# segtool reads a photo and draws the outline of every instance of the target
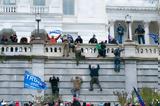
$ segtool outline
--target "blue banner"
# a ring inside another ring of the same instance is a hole
[[[49,32],[49,34],[62,34],[62,31],[60,30],[56,30]]]
[[[46,83],[42,81],[41,80],[40,78],[32,74],[27,71],[25,71],[24,78],[24,88],[31,89],[42,90],[47,89]]]
[[[159,43],[159,35],[158,34],[150,33],[149,35],[153,40],[155,43]]]

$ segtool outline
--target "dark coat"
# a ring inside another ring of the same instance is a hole
[[[77,37],[79,38],[76,38],[75,43],[83,43],[83,39],[81,37]]]
[[[98,63],[97,68],[91,68],[91,65],[89,65],[90,73],[91,78],[92,77],[97,76],[99,76],[99,71],[100,67]]]
[[[98,43],[96,38],[91,38],[89,41],[89,43]]]

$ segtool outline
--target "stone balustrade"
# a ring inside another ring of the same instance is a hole
[[[154,45],[140,45],[136,47],[136,56],[139,57],[143,57],[152,58],[156,58],[160,55],[159,54],[158,46]]]
[[[16,44],[14,45],[0,45],[0,50],[2,55],[10,55],[8,56],[13,55],[31,55],[31,53],[32,45],[24,45]]]
[[[46,45],[45,48],[45,55],[48,56],[62,56],[63,51],[61,50],[63,50],[61,45],[59,44],[55,45],[54,46],[52,45]],[[98,53],[95,47],[97,46],[93,44],[83,44],[79,47],[81,47],[82,53],[84,55],[87,57],[97,57]],[[117,47],[114,45],[107,45],[106,50],[106,55],[112,57],[114,56],[112,52],[113,52],[113,50]],[[71,48],[70,53],[71,54],[73,54],[73,50]],[[70,55],[73,56],[75,55]]]
[[[31,13],[48,13],[49,11],[49,7],[47,6],[32,6],[31,9]]]
[[[35,44],[24,44],[26,45],[16,44],[8,45],[4,44],[6,45],[0,45],[0,49],[1,55],[11,56],[14,55],[19,56],[17,55],[22,55],[29,56],[33,55],[33,45]],[[159,52],[158,46],[154,45],[139,45],[135,46],[135,58],[136,57],[149,58],[158,58],[159,54],[160,50]],[[43,48],[38,48],[45,51],[44,52],[42,55],[46,56],[55,57],[61,57],[63,53],[63,49],[61,44],[49,45],[51,44],[46,44],[41,47],[45,47]],[[84,55],[87,57],[97,57],[98,53],[98,52],[95,47],[97,46],[93,44],[83,44],[79,47],[81,47],[82,53]],[[114,57],[114,56],[113,52],[116,47],[117,49],[117,45],[107,44],[106,47],[106,53],[107,57]],[[71,48],[70,51],[70,57],[74,57],[74,52]],[[125,51],[124,49],[121,56],[124,57],[125,57]],[[38,55],[38,50],[37,52],[37,57]],[[122,47],[125,49],[125,46]],[[134,52],[134,51],[130,51],[130,52]],[[35,53],[34,55],[36,55]]]
[[[1,13],[5,13],[8,12],[6,13],[11,12],[16,12],[17,7],[15,6],[17,5],[0,5],[0,11]]]

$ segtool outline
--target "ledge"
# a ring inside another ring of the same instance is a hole
[[[73,60],[76,58],[74,57],[60,57],[48,56],[50,57],[46,56],[40,56],[30,55],[32,56],[18,55],[10,56],[0,55],[0,59],[1,61],[12,60],[23,60],[32,61],[32,59],[38,59],[53,60]],[[159,60],[157,56],[157,58],[153,58],[141,57],[121,57],[123,61],[124,60],[157,60],[158,61]],[[112,60],[115,58],[113,57],[104,57],[106,58],[101,57],[97,58],[98,57],[86,57],[86,59],[82,61],[89,60],[99,60],[103,61],[108,60]]]
[[[106,6],[106,10],[134,10],[138,11],[136,10],[145,11],[143,10],[148,11],[150,10],[151,11],[156,11],[157,9],[158,8],[151,6],[153,7],[147,7],[133,6]]]

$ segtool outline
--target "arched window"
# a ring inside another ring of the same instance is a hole
[[[45,6],[45,0],[33,0],[33,5],[36,6]]]
[[[75,1],[73,0],[63,0],[63,14],[66,15],[74,15],[75,9]]]
[[[15,5],[16,4],[16,0],[3,0],[3,4],[6,5]]]

